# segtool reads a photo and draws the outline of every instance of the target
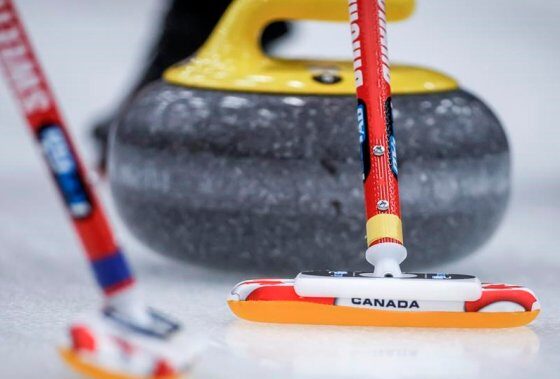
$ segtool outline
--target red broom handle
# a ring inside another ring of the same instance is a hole
[[[393,132],[391,101],[390,74],[387,43],[387,27],[384,0],[350,0],[349,4],[356,87],[357,87],[358,109],[357,109],[362,151],[364,188],[367,222],[368,246],[385,242],[396,242],[402,244],[402,234],[395,138]]]
[[[81,241],[91,265],[98,283],[107,296],[131,287],[134,283],[134,279],[122,253],[118,248],[110,226],[96,194],[87,178],[85,169],[63,120],[52,91],[14,6],[12,0],[0,0],[0,66],[18,102],[32,133],[38,140],[48,167],[63,199],[76,231]]]

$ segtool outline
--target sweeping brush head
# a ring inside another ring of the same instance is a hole
[[[165,379],[178,379],[187,372],[190,363],[200,348],[200,342],[193,338],[186,339],[185,335],[177,333],[179,325],[165,316],[152,310],[145,313],[145,319],[140,322],[133,320],[125,314],[119,314],[115,309],[107,308],[100,314],[86,315],[72,325],[70,332],[70,346],[61,349],[60,353],[65,362],[76,371],[88,377],[99,379],[138,379],[142,378]]]
[[[520,326],[532,322],[539,313],[540,305],[533,292],[523,287],[503,284],[481,284],[475,277],[442,273],[428,274],[407,274],[402,278],[373,278],[371,273],[326,271],[305,274],[322,278],[322,296],[311,296],[315,291],[305,292],[306,288],[301,288],[300,276],[296,280],[282,279],[265,279],[240,282],[232,291],[227,302],[233,313],[244,319],[257,322],[365,326],[481,328],[499,328]],[[338,297],[342,282],[349,282],[347,287],[343,297]],[[422,285],[415,288],[419,281]]]

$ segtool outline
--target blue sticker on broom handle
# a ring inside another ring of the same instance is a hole
[[[391,170],[395,176],[398,177],[397,151],[396,142],[394,135],[393,125],[392,108],[391,98],[389,97],[385,103],[385,115],[386,127],[388,139],[389,157],[389,161]]]
[[[79,219],[89,216],[92,210],[92,205],[79,172],[78,165],[65,135],[59,126],[53,124],[41,128],[38,133],[38,138],[48,162],[49,167],[56,180],[57,185],[70,212],[73,217]]]
[[[371,166],[370,160],[369,147],[368,127],[367,122],[367,109],[365,103],[359,99],[358,101],[357,112],[358,128],[360,141],[361,153],[361,158],[363,165],[363,176],[362,178],[364,182],[369,174]]]

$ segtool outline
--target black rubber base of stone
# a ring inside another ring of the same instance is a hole
[[[141,92],[124,113],[111,137],[109,152],[109,178],[119,212],[126,224],[139,239],[158,252],[192,262],[218,268],[268,273],[280,273],[319,269],[361,270],[369,268],[364,258],[365,242],[365,224],[360,158],[354,96],[298,96],[223,92],[184,88],[157,81]],[[411,269],[462,257],[474,251],[490,237],[500,222],[508,201],[510,168],[507,139],[497,119],[481,101],[463,90],[442,93],[394,96],[394,120],[398,146],[400,183],[405,239],[409,254],[405,267]]]

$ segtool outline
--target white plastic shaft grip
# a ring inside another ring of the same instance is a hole
[[[374,276],[379,277],[384,277],[388,276],[397,277],[403,276],[400,267],[400,263],[404,261],[407,256],[407,249],[402,245],[397,243],[387,242],[373,245],[366,250],[366,260],[375,267],[374,272]]]
[[[301,273],[295,278],[294,289],[299,296],[306,297],[362,298],[388,299],[426,301],[471,301],[478,300],[482,293],[482,287],[478,278],[469,276],[453,278],[446,274],[404,274],[400,277],[377,277],[370,273],[354,273],[340,272],[347,275],[316,275],[308,273]],[[426,277],[426,275],[437,275],[434,277]]]

